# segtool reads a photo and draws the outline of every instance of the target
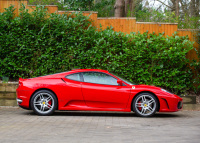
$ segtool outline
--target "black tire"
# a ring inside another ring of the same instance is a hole
[[[31,108],[37,115],[46,116],[53,114],[57,107],[57,99],[54,93],[51,92],[47,90],[40,90],[38,91],[32,96],[30,104],[31,104]]]
[[[158,101],[156,97],[152,94],[148,93],[142,93],[138,95],[134,98],[132,105],[132,108],[134,112],[135,112],[137,116],[144,117],[148,117],[153,116],[156,112],[158,108]],[[144,100],[145,99],[147,100]]]

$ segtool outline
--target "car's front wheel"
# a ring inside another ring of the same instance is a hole
[[[139,116],[146,117],[153,116],[156,112],[158,108],[158,102],[155,96],[149,93],[142,93],[138,95],[134,100],[132,105],[133,109],[134,112]]]
[[[53,114],[53,113],[55,110],[57,106],[57,99],[53,93],[47,90],[41,90],[37,92],[32,96],[31,101],[31,107],[34,112],[39,115],[49,115]]]

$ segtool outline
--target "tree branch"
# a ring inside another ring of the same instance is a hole
[[[159,0],[155,0],[161,3],[167,7],[171,9],[172,9],[174,8],[170,6],[165,4],[165,3]]]
[[[182,8],[181,8],[185,14],[186,12],[187,14],[187,9],[185,5],[184,5],[182,0],[180,0],[180,2],[182,6]]]

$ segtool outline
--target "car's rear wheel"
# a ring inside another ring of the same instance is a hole
[[[39,91],[38,91],[32,96],[31,101],[31,107],[36,114],[46,116],[44,115],[49,115],[53,114],[57,106],[57,99],[55,95],[51,92],[47,90],[41,90]]]
[[[134,111],[138,116],[145,117],[153,116],[156,112],[158,107],[158,102],[155,96],[149,93],[142,93],[138,95],[134,100],[132,106]]]

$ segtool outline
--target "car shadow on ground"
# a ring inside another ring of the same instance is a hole
[[[101,112],[85,111],[57,111],[52,115],[50,116],[77,116],[84,117],[82,116],[89,117],[93,117],[91,116],[98,117],[137,117],[135,118],[139,117],[133,112],[127,112],[129,113],[123,112]],[[178,112],[176,113],[157,113],[153,116],[149,118],[178,118],[185,117],[185,115],[181,114],[177,114]],[[25,113],[27,115],[37,116],[34,112],[30,111]]]

